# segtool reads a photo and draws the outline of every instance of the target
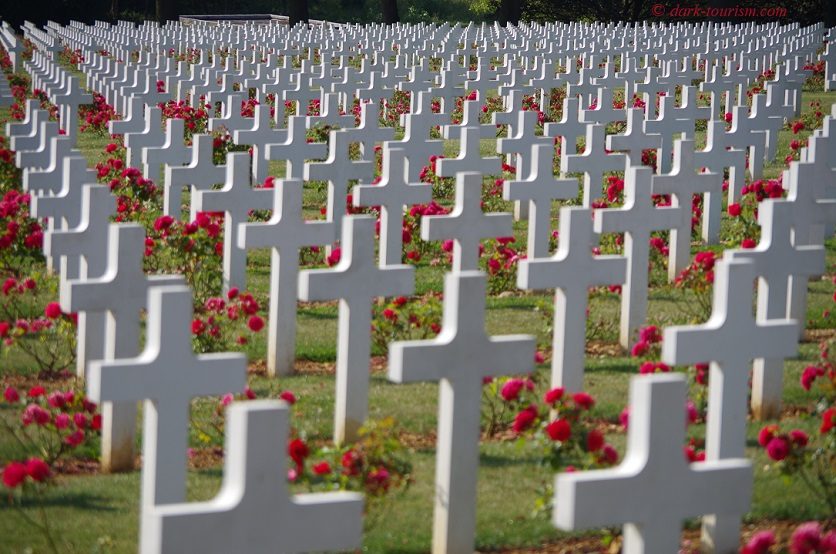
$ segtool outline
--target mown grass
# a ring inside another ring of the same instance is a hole
[[[42,506],[55,530],[62,552],[131,552],[137,549],[139,472],[119,475],[62,476],[43,498],[25,501],[24,514],[37,520]],[[548,470],[540,466],[530,451],[513,441],[490,441],[482,442],[479,480],[477,548],[487,551],[516,546],[533,546],[565,536],[543,518],[531,515],[540,488],[552,479]],[[413,452],[414,483],[405,494],[370,509],[364,541],[364,552],[428,552],[431,539],[434,451],[426,447]],[[797,480],[781,478],[769,465],[755,438],[762,423],[749,422],[747,455],[753,460],[755,487],[748,521],[779,519],[805,520],[826,518],[826,508],[812,497]],[[333,423],[334,380],[332,374],[298,374],[278,379],[250,376],[250,385],[259,397],[276,397],[281,390],[292,390],[299,399],[293,410],[292,425],[308,440],[329,440]],[[370,380],[370,418],[393,416],[407,433],[427,435],[435,432],[438,385],[431,383],[396,385],[387,381],[384,374],[374,373]],[[627,400],[628,383],[639,363],[623,353],[601,357],[587,357],[585,387],[597,400],[592,417],[615,423]],[[552,300],[549,293],[521,293],[509,296],[488,298],[487,325],[490,334],[531,333],[543,349],[552,342],[538,307]],[[336,358],[336,304],[299,304],[297,353],[298,359],[329,364]],[[43,535],[22,520],[18,512],[4,502],[0,507],[0,552],[46,551]],[[815,402],[815,394],[802,389],[798,379],[804,367],[817,359],[817,344],[804,341],[797,357],[786,362],[784,401],[789,408],[806,408]],[[682,304],[694,301],[687,292],[659,284],[650,291],[651,322],[664,324],[683,321]],[[834,283],[824,279],[809,283],[808,328],[836,328],[836,314],[822,315],[833,307]],[[618,296],[605,294],[590,299],[590,317],[606,323],[603,340],[613,343],[618,315]],[[189,472],[189,500],[206,500],[217,492],[222,474],[220,467]],[[268,296],[269,257],[266,251],[253,251],[249,257],[249,287],[262,301]],[[441,291],[445,266],[432,266],[424,260],[416,270],[416,292]],[[84,132],[77,145],[94,165],[110,137]],[[778,177],[793,134],[785,130],[779,137],[778,159],[765,168],[765,177]],[[322,187],[305,192],[305,214],[317,218],[325,197]],[[5,359],[0,375],[31,372],[24,359],[13,354]],[[216,406],[216,399],[195,400],[192,417],[204,424]],[[796,414],[781,421],[785,427],[794,426],[816,433],[817,420]],[[0,460],[14,459],[23,455],[16,444],[0,434]],[[250,342],[244,350],[253,361],[264,357],[264,336]],[[804,93],[805,110],[811,100],[820,99],[827,112],[836,94]],[[540,392],[547,388],[549,364],[540,364],[536,375]],[[827,241],[827,271],[836,267],[836,240]],[[613,431],[607,438],[623,453],[625,434]],[[524,244],[525,222],[516,222],[514,235]],[[0,417],[12,422],[17,415],[0,404]],[[207,446],[199,433],[192,432],[191,447]],[[444,147],[446,155],[455,155],[456,143],[450,142]],[[493,148],[493,141],[482,141],[483,155]],[[270,168],[279,177],[284,170],[277,161]],[[703,426],[691,426],[691,435],[702,436]],[[0,122],[7,113],[0,109]],[[696,142],[705,141],[700,132]]]

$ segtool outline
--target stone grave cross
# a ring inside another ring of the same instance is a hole
[[[692,214],[692,199],[694,195],[711,194],[719,198],[722,194],[722,173],[699,173],[694,162],[694,139],[677,139],[674,144],[673,165],[669,173],[652,176],[652,188],[654,194],[671,195],[671,205],[679,208],[679,223],[670,230],[668,271],[669,280],[673,281],[680,273],[690,265]],[[716,211],[704,213],[703,218],[714,217],[709,224],[709,232],[719,232],[720,214]]]
[[[651,199],[652,175],[650,167],[630,166],[625,175],[624,195],[625,201],[623,208],[609,208],[595,210],[595,231],[599,233],[624,232],[624,254],[627,258],[627,277],[622,289],[620,329],[620,344],[627,349],[635,340],[634,333],[647,318],[648,289],[649,240],[652,231],[666,230],[675,227],[681,219],[681,211],[686,208],[690,215],[690,205],[686,207],[655,207]]]
[[[416,204],[424,204],[432,201],[432,185],[424,183],[410,183],[407,178],[409,164],[406,159],[404,148],[397,148],[398,142],[386,142],[383,147],[382,180],[374,185],[359,185],[354,189],[353,202],[356,207],[380,206],[380,266],[401,265],[403,261],[403,208]]]
[[[455,158],[440,158],[436,161],[437,175],[441,177],[455,177],[458,172],[476,172],[484,176],[501,174],[502,168],[500,157],[482,157],[480,150],[480,131],[478,127],[473,126],[461,128],[459,155]]]
[[[684,519],[709,513],[728,515],[744,514],[749,508],[753,483],[752,465],[743,455],[729,459],[689,464],[682,452],[685,436],[686,420],[684,407],[687,397],[687,385],[683,376],[677,374],[632,377],[630,385],[630,418],[627,441],[627,455],[617,468],[558,474],[555,480],[556,494],[553,519],[557,527],[567,530],[624,524],[622,552],[626,554],[672,553],[680,551],[682,523]],[[737,550],[738,536],[734,547],[730,551]]]
[[[478,270],[479,246],[481,239],[508,236],[512,235],[512,219],[509,213],[483,213],[481,205],[482,177],[477,173],[458,173],[456,179],[456,197],[454,210],[447,215],[425,216],[422,220],[421,236],[423,240],[437,240],[450,239],[454,240],[453,259],[453,271]]]
[[[333,223],[324,221],[307,221],[303,218],[302,205],[303,183],[298,179],[277,180],[272,215],[266,223],[239,223],[238,228],[238,247],[242,249],[271,247],[270,297],[268,325],[267,368],[270,375],[287,375],[293,372],[295,359],[299,258],[300,247],[329,244],[335,240],[335,231]]]
[[[745,456],[748,382],[751,359],[758,358],[785,358],[797,353],[798,323],[787,319],[765,321],[752,313],[753,284],[756,276],[754,265],[751,261],[722,259],[716,263],[714,269],[714,290],[712,314],[708,321],[700,325],[667,327],[663,335],[662,360],[669,365],[686,365],[709,362],[709,392],[706,434],[706,459],[712,462]],[[702,543],[717,552],[733,551],[739,547],[740,517],[721,517],[722,513],[706,516],[703,520]]]
[[[623,134],[612,135],[606,136],[606,146],[608,150],[627,153],[629,165],[642,165],[643,150],[658,150],[661,146],[661,135],[650,133],[645,133],[644,128],[645,115],[643,108],[631,108],[627,110],[626,129]]]
[[[592,247],[598,242],[593,227],[592,213],[591,209],[563,207],[560,211],[559,243],[557,252],[550,258],[529,258],[520,262],[517,279],[518,287],[531,290],[555,288],[551,387],[563,387],[570,392],[583,391],[584,365],[588,291],[590,287],[622,283],[626,280],[627,258],[620,256],[610,255],[596,256],[592,254]]]
[[[184,283],[182,276],[146,276],[142,267],[145,244],[145,229],[136,224],[113,224],[108,234],[107,257],[107,267],[102,276],[66,280],[61,283],[60,300],[62,311],[67,312],[107,313],[104,355],[106,360],[135,357],[139,350],[141,323],[140,312],[147,307],[148,290],[154,286]],[[134,434],[136,422],[136,403],[104,403],[102,411],[102,467],[104,471],[114,472],[128,470],[134,466]]]
[[[531,151],[531,167],[527,177],[503,183],[503,199],[527,203],[528,228],[527,233],[527,253],[529,258],[545,257],[549,255],[549,239],[551,231],[552,200],[573,199],[578,195],[578,184],[576,179],[555,179],[553,167],[556,147],[552,144],[533,145]]]
[[[378,267],[375,261],[374,234],[375,221],[372,217],[348,216],[343,219],[341,259],[333,269],[308,270],[299,274],[299,297],[305,301],[340,299],[337,349],[335,422],[334,441],[338,444],[355,441],[368,415],[368,390],[370,351],[371,303],[375,298],[410,294],[414,286],[414,267],[405,265],[392,265]]]
[[[287,481],[287,439],[290,429],[290,410],[284,402],[273,400],[256,400],[243,403],[233,403],[227,410],[225,449],[226,466],[220,493],[210,501],[165,505],[147,510],[143,515],[140,552],[144,554],[177,554],[185,552],[246,552],[250,554],[266,554],[276,552],[278,544],[281,551],[292,554],[315,551],[351,550],[361,547],[363,496],[357,493],[337,492],[291,495]]]
[[[197,190],[210,190],[215,184],[224,183],[227,169],[225,165],[214,165],[213,140],[212,135],[199,134],[193,136],[193,143],[191,149],[191,160],[189,164],[184,166],[175,166],[167,165],[165,169],[163,214],[179,219],[181,215],[182,203],[182,188],[189,185],[192,194]]]
[[[593,199],[601,193],[602,181],[605,173],[609,171],[624,171],[628,160],[625,154],[607,153],[605,149],[605,126],[598,124],[587,125],[584,151],[580,154],[565,154],[561,156],[561,173],[583,173],[583,207],[590,207]]]
[[[351,181],[370,181],[374,178],[375,166],[374,162],[363,160],[355,161],[351,160],[349,152],[351,141],[350,130],[330,130],[328,158],[324,161],[304,164],[304,181],[328,181],[328,196],[326,208],[327,220],[333,222],[336,229],[342,229],[341,222],[346,211],[346,201]]]
[[[733,260],[749,260],[754,264],[758,282],[756,316],[764,320],[784,319],[788,316],[788,287],[791,278],[807,278],[824,273],[825,252],[821,245],[802,246],[793,244],[793,218],[801,215],[794,211],[793,203],[785,200],[766,199],[758,205],[758,221],[761,226],[761,240],[756,248],[748,250],[731,250],[726,254]],[[780,358],[770,359],[756,358],[753,365],[751,406],[754,415],[759,419],[777,419],[780,415],[783,386],[784,360]]]
[[[192,399],[201,396],[221,395],[227,392],[243,390],[246,384],[246,357],[239,353],[228,353],[197,355],[193,353],[191,325],[193,316],[192,292],[186,285],[151,288],[149,295],[145,347],[137,357],[92,362],[88,371],[87,384],[88,395],[94,402],[113,402],[117,403],[144,402],[143,460],[141,494],[143,509],[157,505],[186,502],[187,448],[189,441],[190,405]]]
[[[251,210],[270,210],[273,206],[274,189],[253,188],[250,183],[250,164],[249,155],[244,152],[232,152],[227,154],[226,175],[224,186],[218,190],[199,190],[195,192],[191,207],[191,220],[195,219],[198,212],[204,211],[215,212],[224,212],[223,273],[223,281],[224,291],[233,287],[246,288],[246,251],[237,248],[238,224],[246,222]]]
[[[425,381],[440,382],[437,443],[432,553],[436,554],[473,552],[476,528],[477,469],[479,465],[480,408],[484,377],[531,372],[534,365],[535,342],[532,337],[521,335],[488,336],[485,330],[486,274],[476,271],[454,271],[445,274],[442,331],[435,339],[391,343],[389,351],[389,379],[398,383]]]
[[[285,140],[266,144],[266,157],[270,160],[282,160],[286,162],[284,175],[285,179],[300,179],[304,177],[305,162],[312,159],[319,160],[325,158],[328,151],[327,143],[307,142],[306,138],[307,130],[304,116],[290,116],[288,120]]]

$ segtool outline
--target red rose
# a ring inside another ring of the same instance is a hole
[[[544,402],[547,404],[552,405],[563,397],[564,391],[564,387],[557,387],[548,391],[544,396]]]
[[[586,444],[587,450],[591,452],[595,452],[601,449],[604,445],[604,437],[602,433],[598,430],[594,429],[587,434],[586,440]]]
[[[50,302],[44,309],[44,314],[50,319],[58,319],[61,315],[61,305],[57,302]]]
[[[328,462],[324,461],[313,465],[312,470],[315,475],[326,475],[331,473],[332,469]]]
[[[767,450],[767,454],[773,461],[780,461],[786,458],[789,454],[790,449],[787,441],[781,437],[776,437],[769,441],[766,448]]]
[[[516,433],[521,433],[533,425],[538,415],[537,408],[533,405],[531,405],[518,413],[515,418],[512,427]]]
[[[733,203],[728,205],[728,211],[729,215],[733,217],[737,217],[741,215],[742,209],[740,204],[738,203]]]
[[[502,386],[500,393],[502,397],[505,401],[512,401],[517,399],[524,386],[524,382],[520,379],[510,379]]]
[[[553,441],[565,442],[571,435],[571,425],[566,419],[557,419],[549,424],[546,428],[546,432]]]
[[[260,316],[254,315],[249,318],[248,322],[248,326],[252,332],[259,332],[264,326],[264,321]]]
[[[13,386],[8,386],[4,392],[4,397],[7,402],[11,403],[15,403],[20,400],[20,396],[17,390]]]
[[[279,396],[280,398],[292,406],[297,400],[294,394],[290,391],[283,391]]]
[[[595,402],[592,396],[586,393],[582,392],[578,392],[573,395],[573,401],[577,407],[585,410],[589,410],[594,406]]]
[[[297,438],[291,441],[288,446],[288,454],[297,466],[300,471],[305,459],[309,454],[309,449],[305,442]]]
[[[5,467],[2,474],[3,484],[8,488],[15,488],[24,482],[28,474],[27,467],[24,463],[18,462],[10,462]]]
[[[38,482],[42,482],[48,478],[51,473],[49,465],[44,460],[37,458],[30,458],[26,463],[26,471],[29,477]]]

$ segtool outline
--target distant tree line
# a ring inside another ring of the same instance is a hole
[[[654,20],[685,21],[689,18],[654,18],[651,13],[651,6],[661,3],[668,8],[701,6],[724,7],[784,7],[787,14],[781,22],[797,21],[806,25],[822,20],[829,26],[836,26],[836,12],[831,0],[39,0],[34,4],[10,1],[0,4],[0,18],[18,26],[26,20],[41,25],[50,20],[65,23],[72,19],[90,23],[96,20],[172,20],[183,14],[220,14],[267,13],[288,15],[292,22],[319,19],[341,22],[394,22],[493,21],[516,24],[521,21],[623,21]],[[739,23],[749,19],[732,17],[724,20]],[[690,18],[693,21],[702,21],[706,18]],[[765,17],[761,22],[775,19]]]

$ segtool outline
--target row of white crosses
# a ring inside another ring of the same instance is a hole
[[[249,439],[235,450],[240,454],[230,458],[224,493],[209,504],[182,506],[184,406],[192,396],[228,391],[235,374],[209,378],[205,384],[198,379],[175,379],[177,387],[169,374],[157,380],[143,374],[146,389],[138,385],[124,390],[119,371],[163,371],[170,366],[193,372],[212,360],[193,357],[189,344],[190,296],[184,288],[153,288],[179,280],[170,278],[149,279],[135,270],[141,258],[141,228],[130,226],[110,227],[106,269],[100,279],[67,280],[62,288],[62,304],[68,309],[108,314],[104,362],[91,364],[90,393],[105,402],[106,435],[118,443],[125,437],[115,430],[133,428],[128,412],[139,398],[151,403],[146,420],[146,459],[153,459],[143,479],[143,549],[181,551],[180,542],[193,529],[203,529],[208,522],[227,522],[236,530],[223,541],[253,535],[252,550],[263,548],[267,537],[253,532],[254,512],[273,516],[295,513],[305,501],[287,501],[280,472],[266,492],[280,491],[268,496],[245,486],[250,479],[258,479],[259,471],[272,471],[276,465],[264,468],[265,459],[249,458],[258,447]],[[425,220],[421,235],[430,241],[448,237],[455,241],[453,270],[446,278],[443,332],[434,340],[392,344],[390,374],[395,381],[441,380],[434,550],[441,552],[472,552],[475,529],[475,467],[478,463],[478,404],[483,376],[503,372],[522,373],[532,369],[534,341],[528,337],[487,337],[484,331],[485,275],[475,270],[480,239],[510,234],[510,214],[484,214],[479,206],[482,174],[492,172],[495,161],[478,156],[479,128],[468,125],[461,128],[461,155],[438,164],[440,173],[456,177],[456,208],[451,214]],[[738,440],[746,417],[721,417],[715,414],[745,413],[745,378],[740,377],[751,358],[782,359],[794,352],[798,326],[778,316],[770,325],[757,323],[744,306],[750,306],[751,290],[745,291],[756,275],[772,275],[770,267],[784,260],[769,262],[756,274],[748,263],[722,262],[718,267],[714,317],[699,329],[669,330],[665,356],[669,363],[693,363],[706,360],[707,345],[729,340],[727,347],[713,350],[711,404],[714,426],[709,428],[709,464],[699,467],[711,471],[735,470],[738,481],[746,467],[737,462],[744,442]],[[299,294],[304,298],[322,297],[322,287],[341,300],[340,317],[335,440],[350,439],[367,413],[369,318],[371,300],[378,295],[409,294],[411,270],[389,256],[375,267],[372,219],[352,216],[342,219],[343,259],[335,269],[305,272],[299,276]],[[641,250],[633,247],[647,242],[650,230],[672,227],[681,221],[681,205],[655,209],[649,199],[658,181],[647,168],[629,167],[626,177],[627,204],[621,209],[596,213],[595,226],[601,231],[614,228],[626,232],[635,245],[625,244],[625,257],[593,258],[588,254],[593,241],[590,213],[586,210],[567,211],[560,224],[565,227],[554,263],[570,258],[572,244],[580,244],[587,258],[618,273],[623,269],[625,284],[642,282]],[[739,503],[729,505],[705,493],[705,500],[689,507],[652,505],[668,517],[643,536],[652,519],[635,513],[610,516],[612,522],[624,521],[642,526],[642,532],[628,531],[630,549],[656,551],[653,545],[670,544],[671,525],[695,512],[713,514],[706,527],[706,540],[721,551],[738,539],[739,516],[746,508]],[[614,475],[603,479],[623,481],[635,474],[636,460],[661,459],[650,450],[662,450],[662,461],[680,449],[670,447],[682,434],[653,433],[648,423],[636,423],[631,433],[645,437],[646,451],[641,453],[642,440],[630,438],[637,450]],[[385,207],[410,204],[415,197],[405,195],[409,188],[421,189],[403,177],[409,169],[399,165],[388,145],[386,185],[393,184],[393,196],[357,201]],[[312,500],[322,510],[324,505],[343,505],[347,515],[339,540],[332,536],[317,547],[306,542],[299,549],[346,547],[354,544],[348,538],[358,527],[359,502],[355,496]],[[802,168],[823,168],[833,174],[824,155],[794,166],[796,190],[791,189],[791,203],[811,202],[826,215],[832,192],[800,187]],[[275,200],[273,219],[264,226],[284,224],[284,217],[300,231],[313,222],[304,222],[291,199]],[[257,422],[247,429],[248,418],[259,419],[281,410],[281,406],[264,406],[262,417],[257,406],[232,418],[242,434],[264,432]],[[219,193],[228,194],[244,182],[249,190],[249,179],[244,177],[233,155],[228,162],[227,184]],[[138,313],[146,305],[149,311],[149,336],[144,352],[132,359],[138,343]],[[566,265],[569,274],[559,286],[568,291],[586,289],[591,283],[582,283],[580,267]],[[298,240],[276,246],[279,242],[265,242],[273,247],[276,264],[280,264],[280,245],[291,251],[299,250]],[[643,299],[626,293],[628,322]],[[728,329],[744,330],[752,351],[746,351]],[[237,241],[230,235],[228,242],[246,246],[247,229],[259,224],[244,223]],[[160,430],[160,414],[167,414],[178,424],[167,430]],[[568,328],[583,320],[567,318],[563,326],[563,336],[580,336]],[[701,481],[675,480],[689,491],[703,487]],[[683,143],[679,143],[680,158],[674,165],[674,175],[689,163],[681,157]],[[323,236],[334,233],[336,221],[322,222]],[[779,236],[771,237],[761,250],[780,247]],[[525,186],[516,186],[523,198],[535,203],[542,196],[526,196]],[[206,536],[207,548],[218,548],[220,537]],[[666,448],[655,448],[657,435],[671,440]],[[289,193],[301,193],[301,186],[287,181]],[[803,224],[797,214],[792,226],[797,233]],[[651,388],[664,389],[664,383],[652,384],[645,393],[650,398]],[[241,361],[229,356],[219,361],[234,365]],[[269,464],[283,448],[271,448]],[[546,178],[543,170],[532,177],[532,182]],[[813,221],[821,226],[832,220],[822,217]],[[81,232],[91,225],[89,210]],[[809,274],[818,271],[810,257]],[[86,188],[88,205],[94,187]],[[809,230],[799,236],[813,236],[818,232]],[[633,286],[646,297],[646,287]],[[226,226],[237,230],[236,218]],[[108,288],[105,298],[93,297]],[[672,466],[680,477],[683,467]],[[226,212],[240,214],[242,210],[235,208]],[[570,525],[593,523],[575,520]],[[767,352],[759,344],[771,343]],[[174,326],[163,331],[163,322]],[[225,525],[210,525],[226,531]],[[114,297],[124,303],[117,307]],[[173,312],[162,313],[168,305]]]

